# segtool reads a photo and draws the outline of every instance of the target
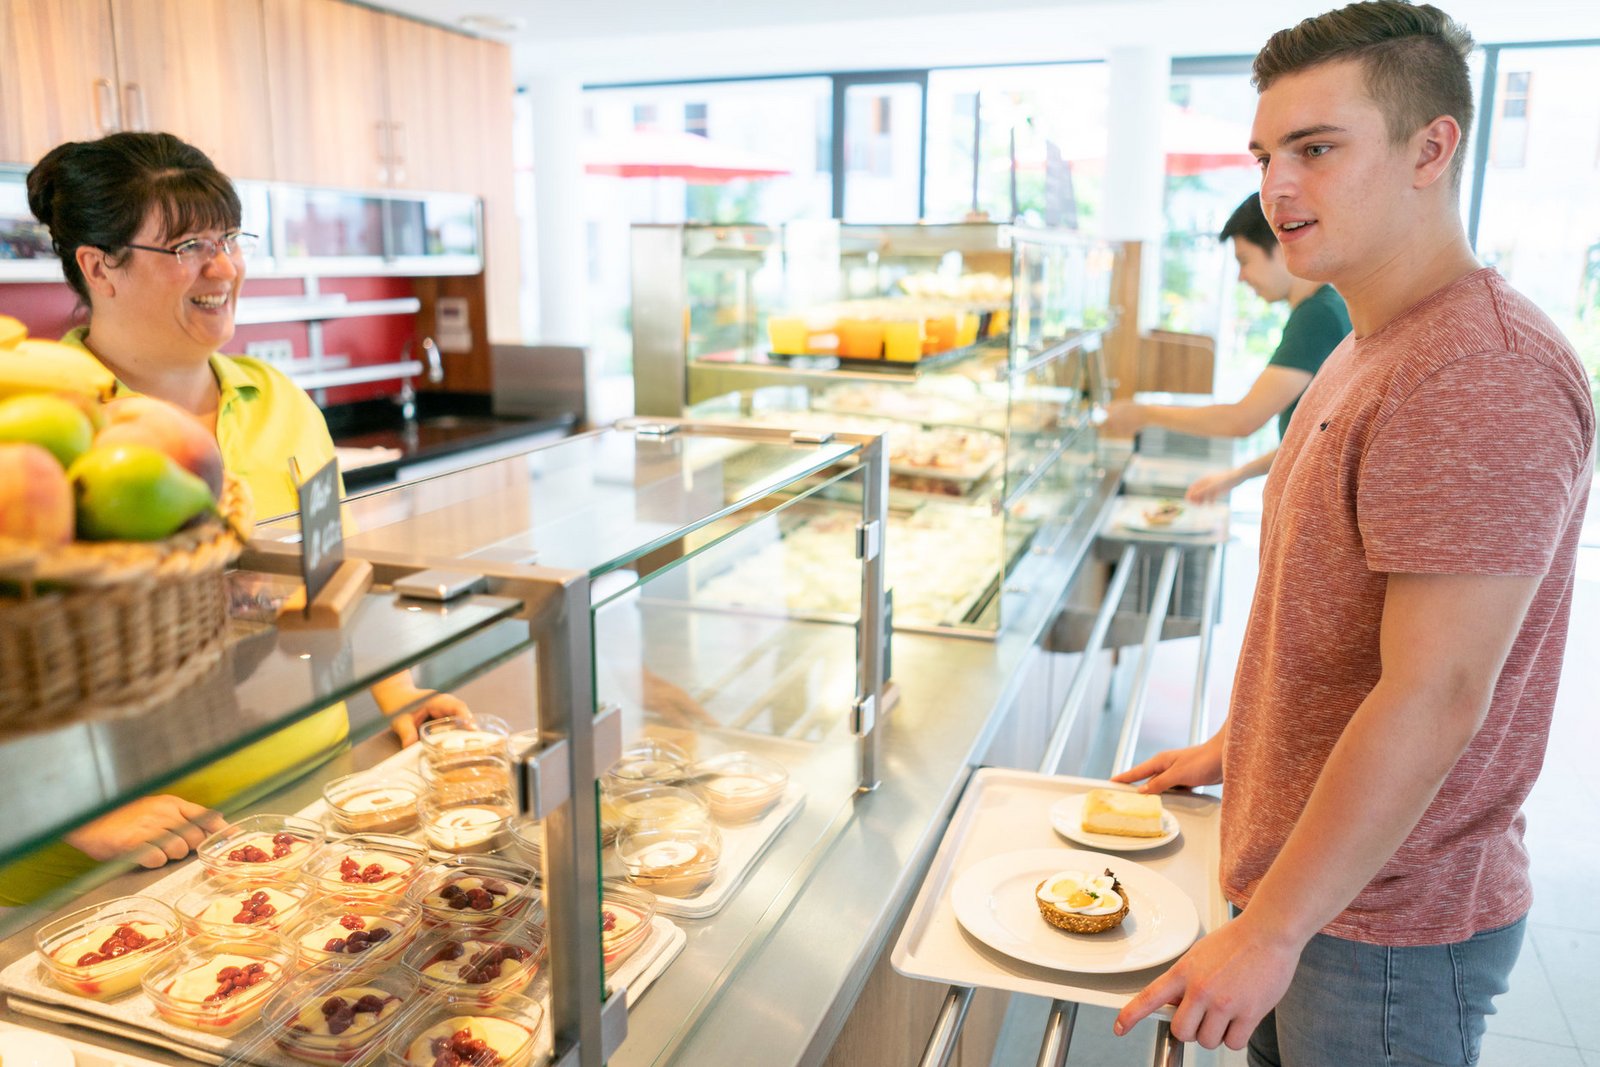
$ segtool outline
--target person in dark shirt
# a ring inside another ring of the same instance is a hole
[[[1351,329],[1344,302],[1332,286],[1295,277],[1289,273],[1276,238],[1261,209],[1259,195],[1254,192],[1231,214],[1218,239],[1232,241],[1234,255],[1239,265],[1239,279],[1267,302],[1288,301],[1291,310],[1275,352],[1246,395],[1237,402],[1202,406],[1165,406],[1119,401],[1112,404],[1102,432],[1111,437],[1131,437],[1147,425],[1198,435],[1240,438],[1256,432],[1276,414],[1281,438],[1287,428],[1298,400],[1326,358]],[[1198,503],[1211,501],[1246,479],[1266,473],[1275,450],[1236,469],[1207,476],[1190,488],[1189,499]]]

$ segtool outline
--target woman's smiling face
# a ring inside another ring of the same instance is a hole
[[[136,328],[147,339],[178,351],[189,350],[209,356],[232,339],[237,298],[245,276],[244,261],[219,247],[225,232],[219,228],[167,235],[161,211],[150,211],[131,244],[173,249],[194,238],[207,238],[219,244],[217,253],[204,262],[180,262],[176,256],[140,249],[128,249],[111,273],[117,281],[115,297],[120,320]]]

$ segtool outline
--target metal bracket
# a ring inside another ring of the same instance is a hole
[[[618,988],[601,1006],[601,1062],[610,1061],[619,1050],[628,1033],[628,1017],[626,988]]]
[[[812,430],[799,430],[791,433],[790,438],[792,444],[799,445],[814,445],[819,446],[831,442],[835,436],[832,431]]]
[[[640,423],[633,428],[636,436],[666,437],[680,433],[681,427],[675,424],[659,423]]]
[[[568,741],[561,739],[544,746],[527,751],[521,756],[518,767],[520,809],[539,821],[544,819],[573,795],[568,756]]]
[[[865,561],[877,558],[881,549],[881,525],[878,520],[856,525],[856,539],[855,554],[857,559]]]
[[[853,735],[859,737],[867,735],[874,728],[876,713],[876,696],[868,695],[853,702],[851,713],[851,730]]]
[[[575,1043],[565,1053],[551,1063],[551,1067],[580,1067],[581,1061],[581,1047]]]
[[[593,719],[592,729],[595,759],[595,777],[600,778],[621,758],[623,746],[623,719],[621,706],[613,704],[603,704]]]

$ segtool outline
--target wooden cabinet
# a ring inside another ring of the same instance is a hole
[[[117,72],[109,7],[106,0],[0,0],[0,161],[34,164],[50,149],[63,141],[93,139],[116,130],[119,121]]]
[[[262,0],[268,87],[272,102],[271,136],[275,160],[274,176],[280,181],[361,189],[383,188],[389,184],[389,156],[382,27],[388,16],[336,0]]]
[[[269,178],[272,159],[258,0],[0,0],[0,117],[0,160],[31,163],[63,141],[91,139],[119,130],[169,131],[207,152],[222,170],[235,177]]]

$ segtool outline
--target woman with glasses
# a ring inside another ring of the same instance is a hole
[[[311,399],[278,370],[254,359],[219,353],[233,337],[237,302],[255,236],[242,230],[242,204],[229,179],[200,151],[168,133],[123,132],[94,141],[60,144],[27,175],[29,208],[48,229],[68,282],[88,312],[87,325],[72,330],[62,341],[85,349],[115,374],[118,395],[144,394],[168,401],[193,415],[214,432],[226,467],[250,487],[258,516],[282,515],[299,509],[288,461],[307,474],[321,468],[335,453],[323,416]],[[323,710],[180,780],[169,795],[142,798],[76,830],[61,841],[0,869],[0,906],[24,903],[111,858],[132,853],[147,867],[182,857],[222,821],[211,811],[256,785],[309,765],[344,742],[349,728],[343,704]],[[459,699],[418,689],[404,673],[373,686],[373,698],[387,714],[421,701],[421,706],[393,722],[404,744],[415,740],[417,723],[430,716],[466,713]]]

